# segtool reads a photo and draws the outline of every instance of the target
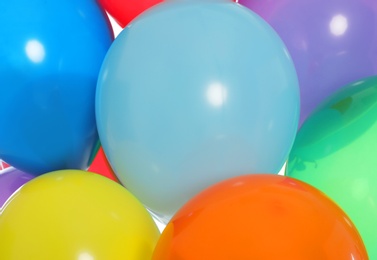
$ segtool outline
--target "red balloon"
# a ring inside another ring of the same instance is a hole
[[[5,162],[1,160],[0,161],[0,171],[4,169],[6,169],[10,167],[10,165]]]
[[[192,199],[179,210],[168,224],[159,240],[153,256],[153,260],[175,260],[214,259],[218,260],[235,259],[288,259],[292,260],[311,259],[344,259],[363,260],[368,259],[365,247],[359,234],[355,227],[343,211],[325,195],[310,185],[288,177],[269,174],[255,174],[228,179],[207,189]]]
[[[88,170],[88,171],[102,175],[108,178],[117,182],[119,182],[109,163],[103,150],[102,147],[100,147],[91,165]]]
[[[144,11],[153,6],[163,1],[164,0],[99,0],[100,5],[108,12],[121,27],[125,27],[129,23],[136,17]]]

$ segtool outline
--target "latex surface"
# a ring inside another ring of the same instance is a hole
[[[262,17],[275,29],[286,45],[295,64],[300,84],[301,104],[300,125],[323,100],[345,85],[357,80],[377,74],[377,17],[377,2],[373,0],[277,0],[239,0],[239,3],[248,7]]]
[[[96,83],[102,61],[113,39],[112,31],[107,18],[94,0],[57,0],[51,1],[35,0],[0,1],[1,16],[0,41],[0,91],[1,95],[0,108],[0,158],[20,170],[36,175],[55,170],[71,168],[86,169],[93,149],[98,139],[96,128],[94,107]]]
[[[355,227],[340,208],[321,192],[309,185],[297,180],[282,176],[267,174],[256,174],[230,179],[212,186],[193,198],[179,210],[163,232],[153,256],[152,260],[171,260],[216,259],[220,260],[235,259],[271,259],[314,260],[321,259],[325,260],[342,259],[347,260],[368,259],[363,243]]]
[[[125,189],[117,183],[97,174],[81,171],[65,170],[44,174],[27,183],[11,197],[0,212],[0,259],[14,260],[47,259],[65,260],[69,259],[86,260],[91,259],[138,260],[150,258],[159,237],[159,232],[152,218],[143,206]]]
[[[99,146],[97,151],[94,155],[94,156],[93,160],[88,169],[88,171],[95,173],[97,173],[110,179],[114,181],[118,182],[117,178],[111,167],[101,146]]]
[[[200,190],[218,181],[232,176],[256,172],[278,173],[287,158],[297,130],[299,99],[297,79],[293,64],[281,40],[265,22],[247,9],[230,1],[175,1],[167,2],[147,11],[122,31],[110,49],[99,76],[96,105],[97,121],[101,142],[111,165],[121,182],[151,210],[167,219],[186,201]]]
[[[109,13],[117,22],[121,27],[124,27],[130,23],[134,19],[139,15],[150,8],[163,1],[161,0],[99,0],[99,2],[104,9],[109,12]]]
[[[299,132],[288,161],[286,171],[287,175],[304,181],[313,185],[324,192],[343,208],[358,228],[367,248],[371,260],[377,258],[377,225],[376,221],[377,215],[377,177],[376,173],[377,165],[375,150],[377,143],[377,77],[367,78],[344,87],[322,104],[308,119]]]
[[[0,208],[1,208],[8,198],[18,189],[24,184],[31,180],[34,176],[16,169],[12,167],[8,167],[7,169],[3,170],[0,171]]]

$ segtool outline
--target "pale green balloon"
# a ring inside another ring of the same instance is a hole
[[[325,101],[317,109],[306,121],[298,133],[287,164],[286,175],[302,180],[320,189],[337,203],[347,213],[358,229],[365,243],[370,259],[377,259],[377,77],[370,77],[344,87]]]

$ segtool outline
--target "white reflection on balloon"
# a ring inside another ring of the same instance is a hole
[[[26,44],[25,50],[28,57],[31,61],[35,63],[39,63],[43,61],[45,57],[45,50],[43,45],[37,40],[33,39],[34,40],[29,40]]]
[[[366,199],[370,193],[370,186],[369,182],[365,179],[361,178],[354,180],[351,187],[351,193],[353,197],[359,200]]]
[[[221,83],[215,82],[210,84],[207,90],[206,97],[207,95],[207,99],[210,104],[215,107],[219,107],[223,105],[226,102],[227,98],[227,90]]]
[[[331,20],[329,25],[331,33],[336,36],[340,36],[344,34],[346,31],[348,27],[348,21],[346,17],[344,15],[338,14],[339,15],[335,15]]]
[[[86,252],[82,252],[84,253],[80,253],[79,257],[78,255],[78,260],[94,260],[94,257],[88,253]]]

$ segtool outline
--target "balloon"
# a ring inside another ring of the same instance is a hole
[[[346,86],[323,102],[307,120],[299,131],[286,168],[287,175],[304,181],[316,187],[324,192],[342,207],[356,225],[364,241],[371,259],[377,259],[377,212],[376,208],[377,202],[377,163],[374,151],[377,144],[377,77],[370,77]]]
[[[230,1],[210,0],[206,1],[173,1],[160,4],[137,18],[117,36],[104,61],[98,80],[96,102],[96,119],[101,142],[108,159],[120,181],[150,210],[167,222],[177,209],[196,193],[214,183],[232,176],[260,172],[278,173],[287,158],[297,131],[299,103],[298,84],[294,66],[281,40],[268,24],[246,8]]]
[[[10,165],[5,162],[1,160],[0,161],[0,171],[6,169],[10,167]]]
[[[97,151],[93,160],[89,168],[88,167],[88,171],[102,175],[114,181],[118,182],[117,178],[110,165],[105,155],[102,147],[100,146]]]
[[[15,167],[30,174],[37,175],[54,170],[71,168],[78,169],[86,169],[93,149],[98,139],[95,120],[95,92],[98,73],[104,57],[113,39],[110,24],[105,14],[95,2],[90,0],[56,0],[52,1],[36,0],[16,0],[12,1],[1,1],[0,8],[3,12],[0,17],[1,26],[0,31],[0,89],[2,98],[0,104],[0,158]]]
[[[283,176],[268,174],[255,174],[251,175],[232,178],[212,186],[194,197],[177,212],[161,235],[153,256],[152,260],[161,260],[178,259],[182,260],[195,259],[307,259],[368,259],[363,243],[355,227],[343,211],[325,195],[313,187],[300,181]]]
[[[132,21],[136,17],[146,10],[150,8],[163,1],[164,0],[99,0],[99,2],[104,9],[108,12],[121,27],[124,27]]]
[[[300,125],[321,102],[337,90],[345,85],[362,78],[377,75],[377,29],[375,25],[377,21],[377,2],[373,0],[289,0],[239,0],[239,3],[246,6],[260,15],[275,29],[285,43],[295,64],[300,84],[301,102]]]
[[[159,237],[159,232],[152,218],[143,206],[125,189],[120,185],[100,175],[77,170],[62,170],[41,175],[22,186],[7,202],[0,213],[0,243],[2,247],[0,251],[0,259],[14,260],[29,259],[120,259],[135,260],[150,259],[156,243]]]
[[[12,167],[8,167],[7,169],[0,171],[0,208],[1,208],[7,199],[19,188],[24,184],[32,179],[34,176],[27,173],[21,171]]]

